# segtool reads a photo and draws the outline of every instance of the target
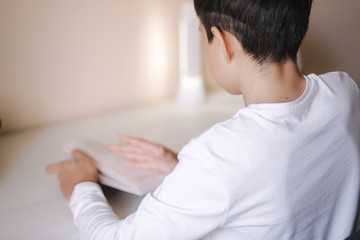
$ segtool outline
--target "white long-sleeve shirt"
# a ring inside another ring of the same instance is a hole
[[[137,211],[123,220],[119,220],[108,204],[100,188],[96,183],[86,182],[76,185],[70,200],[70,207],[82,239],[224,239],[255,239],[334,240],[343,239],[349,235],[354,227],[359,199],[360,173],[360,96],[358,87],[346,73],[334,72],[318,76],[314,74],[306,75],[306,88],[302,96],[293,102],[270,104],[253,104],[240,110],[230,119],[214,126],[187,144],[179,154],[179,164],[154,193],[146,195]]]

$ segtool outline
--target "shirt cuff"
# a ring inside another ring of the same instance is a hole
[[[69,202],[69,206],[71,211],[72,211],[74,218],[79,215],[80,211],[85,209],[83,208],[90,202],[104,202],[108,203],[102,191],[100,186],[97,183],[89,181],[84,181],[86,182],[81,182],[75,185],[71,196]]]

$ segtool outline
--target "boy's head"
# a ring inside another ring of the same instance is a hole
[[[312,0],[194,0],[195,9],[205,29],[209,43],[213,41],[213,34],[211,30],[213,26],[217,27],[220,31],[227,31],[234,35],[241,44],[245,52],[260,64],[267,63],[282,63],[289,59],[296,60],[297,53],[301,43],[306,33],[308,26]]]

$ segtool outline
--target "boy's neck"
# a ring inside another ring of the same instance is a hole
[[[302,95],[306,86],[306,81],[304,77],[300,72],[295,62],[290,60],[282,64],[270,64],[264,67],[259,70],[258,65],[256,70],[249,71],[250,74],[246,76],[246,81],[242,82],[241,86],[243,98],[244,98],[245,106],[252,104],[265,103],[281,103],[294,101]]]

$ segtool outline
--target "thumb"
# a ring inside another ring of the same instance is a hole
[[[58,172],[60,167],[60,163],[53,163],[55,164],[48,165],[46,168],[46,172],[49,174],[53,174]]]
[[[92,162],[92,159],[87,155],[83,152],[77,149],[73,150],[72,153],[73,156],[79,163],[84,162],[90,162],[88,161]]]

